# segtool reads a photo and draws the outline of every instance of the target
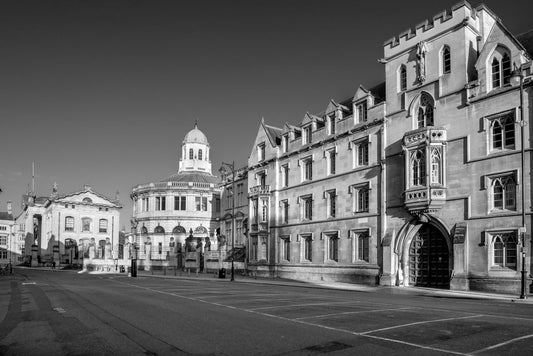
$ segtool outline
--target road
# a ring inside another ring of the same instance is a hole
[[[444,296],[437,293],[422,293],[396,288],[362,288],[358,292],[308,287],[304,284],[284,285],[247,282],[239,279],[233,282],[211,278],[160,278],[149,276],[134,278],[116,275],[96,275],[80,274],[70,271],[45,271],[17,268],[13,276],[1,276],[0,284],[0,355],[9,355],[204,355],[388,355],[393,354],[434,355],[529,355],[533,354],[533,304],[475,298],[457,295]]]

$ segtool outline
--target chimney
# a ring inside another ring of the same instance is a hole
[[[7,201],[7,213],[11,215],[12,215],[12,203],[11,201]]]

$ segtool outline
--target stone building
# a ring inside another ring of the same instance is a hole
[[[498,17],[484,5],[473,7],[467,2],[461,2],[451,8],[386,42],[384,48],[385,84],[368,90],[361,86],[350,100],[331,101],[323,113],[305,115],[300,123],[276,128],[261,122],[248,163],[248,178],[250,207],[249,230],[249,268],[265,275],[304,279],[337,280],[400,286],[417,286],[471,290],[519,292],[524,271],[530,286],[531,260],[531,172],[529,116],[531,111],[533,31],[516,36],[509,32]]]
[[[386,222],[387,230],[383,237],[383,261],[381,283],[387,285],[420,286],[443,288],[519,292],[522,264],[520,252],[525,243],[530,246],[531,213],[530,140],[531,126],[527,125],[531,109],[531,45],[531,33],[516,37],[506,29],[499,18],[484,5],[475,8],[465,1],[387,42],[384,46],[387,115],[386,124]],[[514,71],[525,77],[523,90],[510,79]],[[528,274],[532,270],[529,251],[524,266]],[[521,148],[525,148],[525,163],[521,167]],[[520,101],[521,92],[525,100],[522,107]]]
[[[220,194],[219,179],[212,174],[209,143],[203,132],[196,127],[187,133],[179,150],[181,154],[179,161],[177,173],[159,181],[140,184],[134,187],[130,196],[133,201],[133,211],[132,226],[134,230],[135,241],[138,245],[138,257],[145,266],[167,266],[176,263],[183,267],[183,260],[172,260],[176,252],[183,252],[187,249],[193,249],[197,251],[216,249],[217,245],[216,232],[218,225],[217,218],[220,213]]]
[[[381,194],[383,182],[382,166],[384,105],[383,98],[384,85],[367,90],[361,85],[353,97],[338,103],[332,99],[324,112],[317,115],[306,113],[298,125],[287,124],[282,128],[276,128],[261,122],[248,163],[249,167],[248,175],[250,216],[249,223],[249,269],[263,275],[312,280],[329,280],[376,284],[380,270],[380,258],[377,247],[383,230],[382,219],[384,214]]]
[[[20,245],[17,245],[14,231],[15,229],[14,218],[12,212],[12,205],[11,201],[7,201],[7,211],[3,212],[0,212],[0,266],[16,263],[20,254],[20,249],[16,248]]]
[[[81,264],[89,259],[112,260],[118,258],[119,242],[120,211],[121,207],[117,199],[111,199],[92,190],[87,184],[82,190],[60,195],[55,185],[52,194],[48,197],[38,197],[31,194],[23,196],[23,210],[16,219],[16,223],[19,228],[17,234],[24,236],[25,243],[24,252],[27,261],[33,266],[41,264]]]

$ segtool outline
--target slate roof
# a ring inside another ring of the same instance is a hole
[[[264,124],[264,129],[268,136],[270,141],[274,146],[282,144],[281,143],[281,139],[282,129],[271,126]]]
[[[533,29],[530,30],[515,37],[524,47],[530,56],[533,56]]]

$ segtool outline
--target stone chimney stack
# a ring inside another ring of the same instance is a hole
[[[12,203],[11,201],[7,201],[7,212],[8,214],[12,214]]]

